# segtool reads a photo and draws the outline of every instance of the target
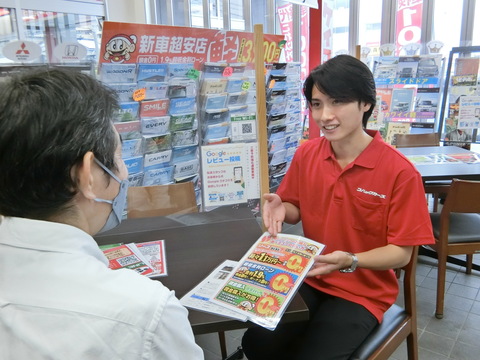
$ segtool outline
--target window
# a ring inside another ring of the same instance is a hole
[[[224,28],[223,19],[223,0],[208,0],[209,3],[210,19],[211,28],[223,29]]]
[[[362,46],[370,49],[370,51],[367,55],[374,56],[379,55],[379,49],[381,37],[382,4],[382,0],[364,0],[360,1],[359,14],[359,21],[358,44]]]
[[[436,0],[434,9],[433,24],[432,39],[440,41],[444,43],[441,53],[448,58],[451,49],[460,45],[460,40],[461,26],[463,7],[463,1],[455,2],[455,5],[449,0]]]
[[[472,44],[476,46],[480,44],[480,0],[477,0],[476,6],[475,7],[474,24]]]
[[[190,10],[191,14],[191,25],[194,27],[204,27],[204,20],[203,1],[201,0],[191,0],[191,6]]]
[[[238,30],[242,31],[246,30],[245,27],[244,13],[243,0],[229,0],[230,2],[230,29],[233,30]]]
[[[350,33],[349,24],[350,18],[349,14],[350,8],[350,2],[347,0],[334,0],[332,10],[333,8],[332,21],[332,55],[343,53],[348,53],[349,45],[349,31]]]
[[[85,61],[96,62],[99,51],[101,33],[99,24],[102,18],[90,15],[72,14],[45,11],[27,10],[22,10],[22,22],[25,28],[25,39],[38,43],[42,49],[42,56],[39,62],[46,63],[53,63],[59,61],[53,56],[55,47],[60,43],[73,42],[77,41],[87,48],[87,53]]]
[[[18,39],[18,35],[16,29],[17,29],[16,22],[15,9],[9,8],[0,8],[0,49],[7,43]],[[0,50],[0,63],[11,63],[11,61],[3,56],[2,52]]]

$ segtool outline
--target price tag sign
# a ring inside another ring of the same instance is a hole
[[[223,74],[224,77],[228,77],[232,76],[233,72],[233,68],[228,66],[224,69]]]
[[[252,84],[248,81],[244,81],[241,88],[242,88],[243,91],[248,91],[250,89],[251,85]]]
[[[133,100],[138,102],[144,100],[146,95],[146,88],[142,88],[140,89],[136,89],[133,94]]]
[[[189,70],[188,71],[186,75],[188,78],[195,80],[199,78],[199,76],[200,72],[196,69],[193,68]]]

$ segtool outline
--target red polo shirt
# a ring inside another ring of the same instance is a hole
[[[406,246],[434,243],[430,219],[421,176],[410,161],[395,149],[385,143],[378,132],[366,130],[374,139],[356,159],[342,170],[336,160],[329,141],[322,137],[308,141],[297,150],[291,165],[277,192],[283,201],[291,203],[299,208],[305,236],[327,245],[324,254],[339,250],[358,253],[391,244]],[[393,270],[381,271],[358,268],[352,273],[334,272],[330,274],[306,279],[307,283],[323,292],[331,294],[365,306],[380,322],[384,312],[395,302],[398,292],[398,282]]]

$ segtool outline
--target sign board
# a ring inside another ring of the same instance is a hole
[[[67,42],[65,43],[61,43],[55,47],[52,54],[56,57],[59,62],[78,62],[82,60],[86,57],[87,53],[87,48],[81,44],[77,42]]]
[[[42,53],[41,47],[37,43],[30,41],[18,40],[7,43],[3,48],[3,55],[10,60],[21,63],[34,61],[40,57]]]
[[[108,22],[104,23],[99,57],[101,63],[193,63],[196,69],[200,70],[203,62],[253,63],[254,57],[253,33],[211,29],[158,25]],[[282,35],[274,35],[264,34],[264,59],[266,63],[278,62],[284,42]]]

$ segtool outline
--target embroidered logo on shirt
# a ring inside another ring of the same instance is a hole
[[[378,198],[386,199],[386,195],[382,194],[378,194],[377,192],[373,191],[368,191],[362,188],[358,187],[357,190],[358,192],[362,192],[362,193],[370,195],[380,197]]]

